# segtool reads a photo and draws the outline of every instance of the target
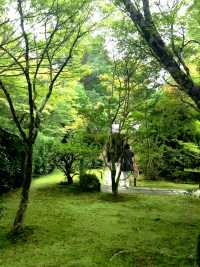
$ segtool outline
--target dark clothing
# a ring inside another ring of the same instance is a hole
[[[123,137],[124,136],[118,133],[113,133],[110,138],[110,141],[108,142],[106,150],[107,154],[107,160],[108,162],[115,161],[113,162],[118,162],[122,154],[124,145]]]
[[[129,149],[124,149],[122,157],[122,163],[121,170],[124,171],[131,171],[135,170],[133,168],[133,162],[132,158],[134,155],[134,153]]]

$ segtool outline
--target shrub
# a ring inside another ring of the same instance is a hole
[[[55,138],[46,136],[41,133],[40,133],[38,137],[34,148],[33,165],[33,172],[35,176],[44,175],[49,174],[55,167],[55,162],[54,162],[56,155],[56,151],[54,143],[54,139]]]
[[[24,146],[22,142],[19,137],[15,135],[0,128],[0,194],[8,191],[13,188],[20,187],[23,181],[23,173],[24,153]]]
[[[83,174],[80,178],[80,187],[82,191],[86,192],[90,192],[95,191],[100,192],[100,183],[96,175],[92,174],[88,174],[87,173]]]

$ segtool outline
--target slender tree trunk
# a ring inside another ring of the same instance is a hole
[[[182,67],[186,67],[184,72],[179,63],[181,63],[176,60],[176,56],[173,51],[168,48],[157,29],[151,17],[151,14],[149,8],[149,1],[143,0],[143,6],[144,16],[137,8],[133,1],[129,0],[120,0],[123,2],[127,12],[129,16],[151,49],[153,51],[154,55],[161,64],[171,75],[175,81],[184,92],[191,97],[196,104],[199,109],[200,107],[200,85],[195,83],[187,72],[188,67],[182,65]]]
[[[134,177],[134,187],[136,187],[136,177]]]
[[[115,163],[112,159],[111,165],[112,163],[111,168],[111,177],[112,187],[112,191],[113,195],[117,196],[116,195],[118,194],[118,188],[117,184],[115,180],[116,174],[116,168]]]
[[[28,144],[26,148],[27,148],[26,153],[24,167],[24,178],[21,195],[21,199],[19,205],[14,222],[12,231],[16,233],[22,231],[25,214],[27,208],[29,197],[29,191],[31,183],[32,177],[32,160],[33,148],[33,144],[31,143],[32,144]]]

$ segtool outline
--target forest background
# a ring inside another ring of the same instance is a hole
[[[0,165],[1,188],[23,186],[20,205],[16,216],[13,231],[19,231],[23,224],[23,215],[28,203],[28,195],[32,177],[47,174],[56,168],[64,170],[68,183],[73,183],[73,175],[84,170],[105,166],[105,147],[109,142],[113,123],[119,125],[121,135],[126,137],[133,149],[141,175],[148,179],[164,179],[183,182],[198,181],[199,177],[200,135],[199,108],[199,37],[199,1],[169,1],[163,5],[158,1],[152,1],[150,7],[148,1],[139,1],[137,5],[130,1],[61,1],[1,1],[0,47],[1,51],[0,64],[0,136],[1,140]],[[23,172],[26,178],[21,179]]]

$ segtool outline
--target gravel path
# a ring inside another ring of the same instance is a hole
[[[138,193],[149,194],[166,195],[177,195],[181,194],[182,195],[187,193],[187,190],[179,189],[175,189],[155,188],[137,187],[130,187],[128,188],[119,188],[119,193]],[[101,189],[103,193],[104,192],[111,192],[111,186],[106,185],[102,185]]]

